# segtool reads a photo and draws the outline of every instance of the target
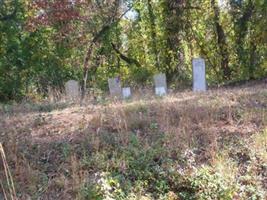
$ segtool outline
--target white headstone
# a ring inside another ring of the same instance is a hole
[[[163,96],[167,94],[165,87],[156,87],[155,90],[155,94],[158,96]]]
[[[109,78],[108,80],[110,95],[113,96],[121,96],[122,89],[121,86],[120,78],[118,77],[114,78]]]
[[[73,100],[77,100],[79,98],[80,94],[80,89],[79,82],[74,80],[70,80],[66,82],[65,85],[65,89],[67,98]]]
[[[125,87],[127,88],[122,88],[122,95],[124,99],[130,98],[131,96],[131,91],[130,87]]]
[[[167,92],[167,88],[166,75],[162,73],[160,74],[154,75],[153,79],[154,77],[155,91],[156,95],[159,95],[160,93],[160,96],[165,95]]]
[[[204,59],[200,58],[196,58],[194,59],[193,60],[193,91],[205,91],[207,90],[206,81],[205,62]]]

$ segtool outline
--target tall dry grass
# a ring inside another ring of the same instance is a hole
[[[234,143],[231,147],[235,148],[234,142],[244,140],[267,126],[267,119],[266,104],[267,100],[266,89],[261,88],[248,88],[228,90],[218,90],[197,94],[190,92],[179,93],[160,98],[151,95],[146,97],[136,96],[126,101],[108,99],[103,103],[92,104],[89,99],[83,108],[73,104],[60,107],[53,104],[36,108],[27,108],[27,113],[15,108],[12,115],[7,115],[0,119],[0,138],[5,141],[6,155],[1,144],[1,158],[3,162],[6,186],[1,179],[1,187],[6,199],[16,199],[13,178],[20,185],[19,192],[34,196],[41,196],[45,199],[75,199],[72,195],[79,196],[79,190],[91,177],[94,170],[85,168],[84,159],[84,151],[89,154],[93,151],[101,159],[99,152],[104,149],[108,149],[113,145],[127,147],[132,133],[142,142],[144,150],[160,136],[164,135],[165,139],[162,146],[168,150],[169,156],[174,159],[189,149],[197,149],[197,163],[208,163],[216,167],[225,174],[235,178],[237,169],[235,163],[231,163],[227,154],[223,155],[218,155],[230,141]],[[253,144],[258,150],[263,160],[266,160],[266,138],[259,137]],[[63,160],[62,144],[71,146],[72,153]],[[15,168],[16,174],[12,177],[6,160],[15,161],[11,169]],[[17,149],[10,149],[19,141]],[[125,168],[123,161],[121,169]],[[1,124],[1,119],[5,122]]]
[[[0,143],[0,152],[2,163],[4,170],[4,172],[5,178],[0,180],[0,182],[3,193],[5,200],[17,200],[16,192],[15,189],[13,179],[9,166],[7,162],[5,152],[2,143]],[[7,186],[7,190],[6,187],[4,185],[6,182]]]

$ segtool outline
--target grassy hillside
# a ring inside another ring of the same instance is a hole
[[[226,89],[215,89],[203,94],[198,94],[187,92],[173,94],[163,98],[156,98],[149,95],[144,97],[126,101],[120,101],[102,100],[95,104],[89,104],[83,107],[63,104],[51,104],[6,106],[2,105],[0,112],[0,140],[3,145],[8,165],[11,171],[18,199],[70,200],[75,199],[95,199],[142,200],[162,199],[171,200],[194,199],[201,200],[208,199],[212,200],[219,199],[267,199],[267,90],[266,83],[261,83]],[[4,198],[3,188],[8,197],[10,193],[2,158],[0,168],[1,185],[0,190],[0,199]]]

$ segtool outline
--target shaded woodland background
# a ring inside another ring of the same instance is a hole
[[[84,93],[89,88],[107,90],[107,78],[113,76],[120,76],[124,84],[134,87],[139,87],[151,84],[151,76],[158,72],[165,72],[171,88],[186,87],[190,85],[192,76],[191,63],[192,58],[201,56],[206,60],[208,84],[224,84],[232,82],[261,78],[267,76],[267,0],[141,0],[72,0],[38,0],[34,1],[26,0],[17,0],[9,1],[1,0],[0,8],[0,101],[21,100],[25,98],[38,99],[45,97],[51,90],[62,91],[66,80],[75,79],[81,82]]]

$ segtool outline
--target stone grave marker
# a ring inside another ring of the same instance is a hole
[[[206,81],[205,62],[204,59],[200,58],[196,58],[194,59],[193,60],[193,91],[205,91],[207,90]]]
[[[111,97],[112,96],[119,96],[117,97],[121,96],[122,91],[120,79],[121,78],[118,77],[114,78],[109,78],[108,81],[109,89]]]
[[[155,90],[156,95],[159,96],[163,96],[167,94],[165,88],[163,87],[156,87]]]
[[[166,75],[162,73],[154,75],[155,92],[156,95],[161,96],[166,95],[167,93],[167,88]]]
[[[130,87],[124,87],[126,88],[122,88],[122,95],[124,99],[130,98],[131,96],[131,91]]]
[[[74,80],[70,80],[65,83],[65,87],[66,95],[69,100],[77,100],[79,98],[80,94],[80,89],[79,82]]]

